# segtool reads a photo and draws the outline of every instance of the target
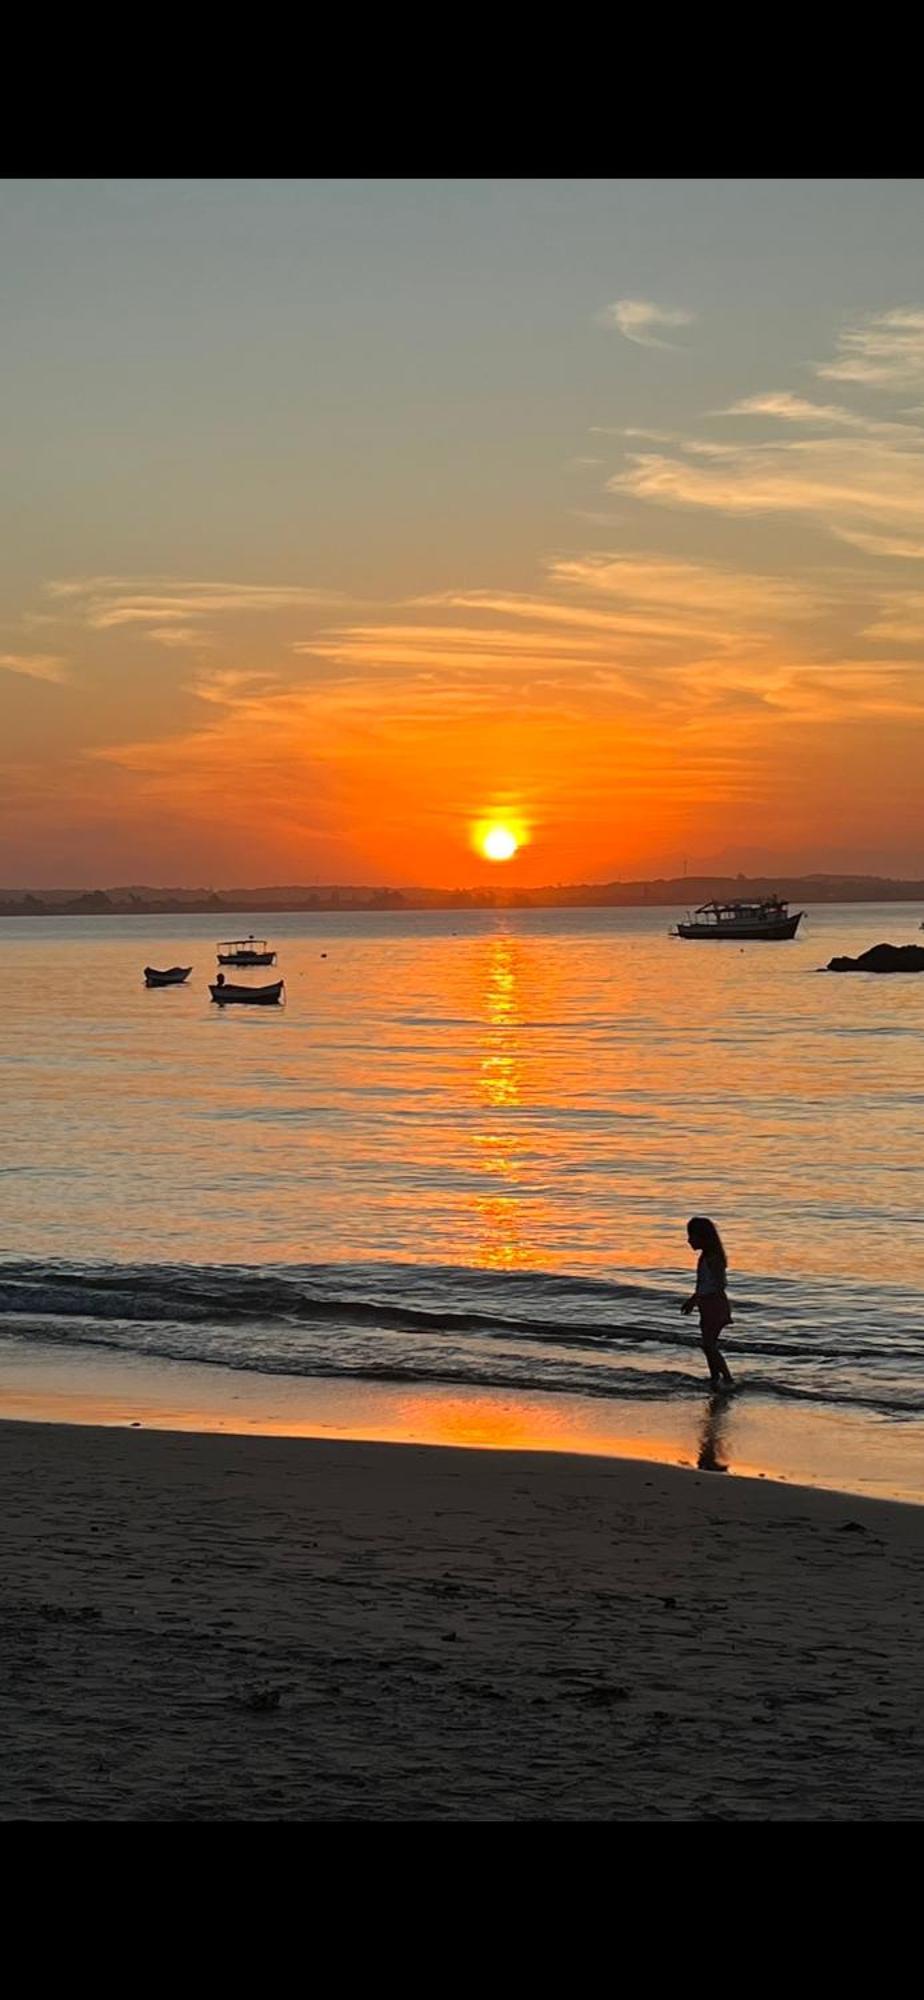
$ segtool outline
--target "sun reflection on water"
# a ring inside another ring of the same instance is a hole
[[[480,1022],[475,1087],[477,1118],[473,1139],[478,1172],[486,1184],[471,1198],[470,1209],[477,1223],[477,1262],[482,1268],[527,1269],[541,1262],[534,1236],[535,1200],[527,1182],[523,1117],[526,1092],[526,1062],[523,1041],[524,1008],[521,941],[505,933],[486,940],[483,953],[479,954],[476,1002]]]

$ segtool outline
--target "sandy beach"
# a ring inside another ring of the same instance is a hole
[[[247,1438],[10,1422],[0,1424],[4,1537],[2,1681],[6,1722],[0,1812],[4,1820],[919,1819],[924,1801],[924,1509],[761,1482],[604,1459],[299,1439]]]

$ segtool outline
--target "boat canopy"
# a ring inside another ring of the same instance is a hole
[[[242,939],[220,942],[216,948],[220,951],[264,951],[268,948],[266,939],[261,940],[251,936]]]
[[[697,917],[715,918],[718,922],[724,919],[752,919],[784,915],[788,910],[788,904],[775,894],[760,899],[741,901],[711,901],[699,906],[694,913]]]

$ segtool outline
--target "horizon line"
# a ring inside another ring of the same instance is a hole
[[[134,883],[38,887],[22,885],[0,887],[0,904],[14,900],[37,903],[66,898],[78,900],[173,898],[193,900],[225,899],[230,896],[275,896],[317,898],[344,895],[380,899],[417,897],[429,900],[444,897],[473,896],[489,898],[560,896],[586,892],[592,895],[669,887],[681,889],[710,884],[763,885],[776,881],[798,886],[848,884],[922,891],[924,876],[885,875],[847,869],[798,872],[781,869],[749,873],[738,870],[705,869],[680,875],[658,875],[526,884],[509,879],[429,886],[417,883],[381,884],[356,882],[272,883],[205,885]]]

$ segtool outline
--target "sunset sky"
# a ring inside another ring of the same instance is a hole
[[[0,558],[0,887],[159,884],[561,882],[697,870],[843,869],[924,875],[924,181],[52,181],[2,184],[4,510]],[[509,825],[523,843],[514,860],[492,863],[472,848],[475,827]]]

